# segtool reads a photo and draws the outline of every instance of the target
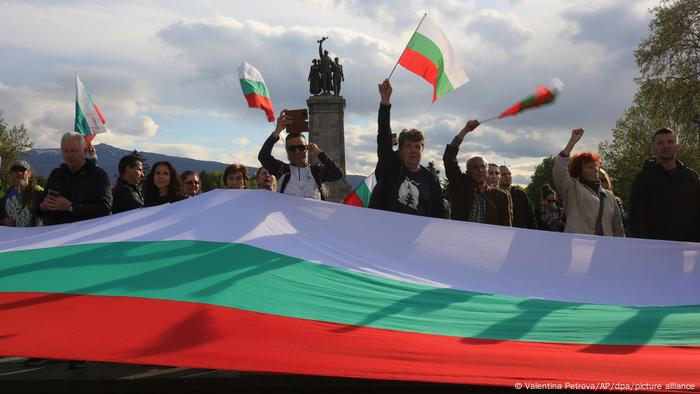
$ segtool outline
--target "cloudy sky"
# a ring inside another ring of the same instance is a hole
[[[342,94],[347,99],[345,126],[347,173],[365,175],[373,170],[376,159],[376,113],[379,99],[376,84],[386,78],[424,12],[443,29],[472,81],[431,105],[432,87],[400,66],[391,79],[394,87],[392,128],[416,127],[424,131],[427,139],[424,164],[433,159],[440,165],[443,148],[469,119],[492,117],[555,76],[567,84],[555,105],[483,125],[462,144],[460,161],[477,152],[491,162],[510,164],[517,183],[527,183],[533,168],[546,156],[559,151],[575,126],[587,130],[581,148],[595,149],[600,141],[610,138],[613,125],[633,100],[637,70],[632,53],[648,30],[649,12],[658,2],[637,0],[580,0],[426,1],[418,0],[254,1],[165,1],[38,0],[32,1],[0,1],[0,112],[9,124],[25,123],[37,148],[57,148],[61,132],[72,130],[74,111],[74,75],[76,71],[108,120],[109,133],[100,135],[94,140],[127,149],[136,149],[225,162],[257,165],[257,150],[273,128],[260,110],[247,109],[237,78],[237,65],[244,60],[258,68],[266,80],[276,110],[303,107],[308,96],[307,74],[311,58],[317,57],[317,38],[330,36],[323,46],[344,63],[345,83]]]

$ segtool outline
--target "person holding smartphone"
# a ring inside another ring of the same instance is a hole
[[[268,170],[270,174],[278,178],[279,193],[288,194],[310,199],[325,200],[325,195],[323,183],[337,181],[343,178],[343,172],[331,158],[314,143],[307,143],[305,136],[299,132],[293,132],[288,134],[285,139],[285,149],[290,163],[285,163],[272,156],[272,150],[275,143],[280,140],[280,134],[289,125],[293,123],[293,119],[284,109],[278,117],[276,128],[263,145],[259,153],[258,158],[262,166]],[[310,165],[308,161],[307,151],[318,158],[320,164]]]
[[[39,207],[39,214],[45,225],[68,223],[109,215],[112,207],[112,196],[110,183],[106,172],[92,162],[87,160],[84,155],[85,143],[83,136],[76,132],[67,132],[62,136],[61,147],[63,162],[60,166],[52,171],[46,183],[46,189]]]

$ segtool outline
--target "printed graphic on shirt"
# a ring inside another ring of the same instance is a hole
[[[31,219],[32,215],[29,207],[21,207],[21,200],[22,194],[17,192],[13,193],[11,192],[8,196],[5,209],[7,216],[12,219],[16,227],[27,227],[31,226]]]
[[[418,206],[420,199],[419,183],[407,177],[400,186],[398,193],[398,201],[402,204],[407,206],[415,210],[418,210]]]

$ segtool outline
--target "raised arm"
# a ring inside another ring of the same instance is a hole
[[[258,159],[262,166],[268,170],[273,175],[279,178],[283,174],[281,174],[284,164],[282,161],[278,160],[272,156],[272,150],[275,144],[280,138],[280,134],[286,127],[288,125],[292,123],[291,117],[288,116],[285,109],[281,111],[277,121],[275,130],[273,132],[264,143],[259,152]]]
[[[343,178],[343,172],[341,168],[336,164],[334,160],[323,151],[320,150],[317,145],[313,143],[308,144],[309,153],[312,154],[318,158],[322,165],[321,176],[321,182],[332,182],[337,181]]]
[[[582,138],[584,131],[581,127],[576,129],[572,130],[569,141],[563,150],[557,155],[552,172],[553,179],[558,192],[562,195],[564,201],[570,190],[574,186],[574,181],[567,170],[571,152],[578,141]]]
[[[391,129],[390,122],[390,116],[391,104],[390,100],[393,90],[390,82],[387,78],[383,83],[378,85],[378,89],[380,96],[380,106],[378,114],[378,134],[377,139],[378,147],[377,151],[378,155],[378,161],[383,162],[390,159],[394,155]]]
[[[443,157],[443,162],[446,174],[446,176],[450,182],[457,179],[462,176],[462,174],[457,161],[457,155],[461,144],[465,136],[470,132],[477,128],[481,123],[477,120],[469,120],[462,130],[456,135],[451,143],[447,144]]]

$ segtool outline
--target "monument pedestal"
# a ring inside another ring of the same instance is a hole
[[[309,141],[314,143],[337,163],[346,175],[345,160],[344,135],[344,117],[345,99],[341,96],[327,95],[329,96],[311,96],[307,101],[309,112]],[[353,189],[344,177],[341,181],[325,183],[327,190],[326,196],[328,201],[339,202]],[[313,155],[309,155],[310,162],[315,164],[319,162]]]

